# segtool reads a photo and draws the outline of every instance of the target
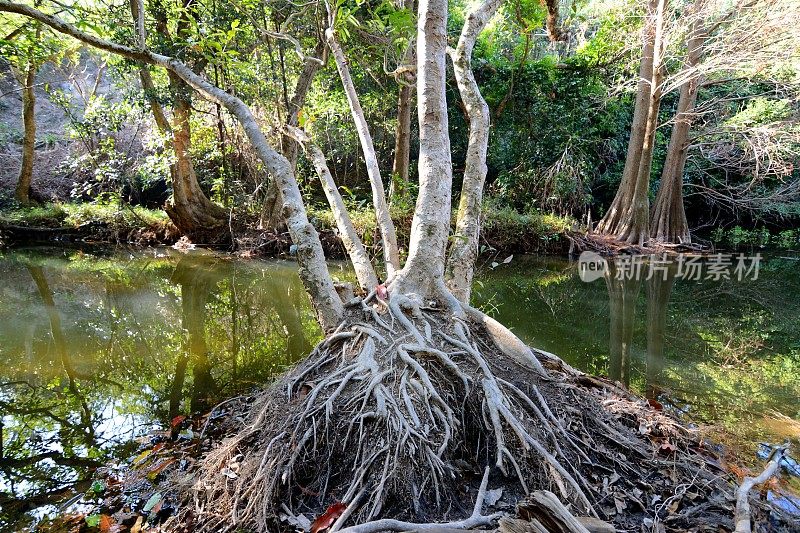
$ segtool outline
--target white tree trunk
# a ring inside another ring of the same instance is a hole
[[[376,153],[363,110],[360,104],[344,53],[337,40],[333,29],[329,27],[326,31],[327,41],[333,55],[350,107],[353,118],[359,137],[371,186],[374,206],[378,227],[382,235],[383,251],[387,277],[392,277],[400,267],[399,252],[395,229],[391,218],[381,177]]]
[[[297,252],[300,276],[315,308],[319,322],[325,330],[332,330],[338,325],[343,315],[343,305],[337,294],[327,268],[319,236],[308,220],[298,185],[288,160],[271,147],[248,106],[238,98],[216,87],[178,60],[145,50],[138,50],[88,34],[53,16],[47,15],[31,7],[0,0],[0,11],[16,13],[37,20],[59,32],[69,35],[91,46],[138,61],[154,64],[168,69],[208,99],[223,106],[238,120],[262,162],[279,184],[284,202],[283,210],[291,238],[298,248]]]
[[[499,7],[502,0],[486,0],[469,11],[456,48],[450,52],[459,91],[467,113],[470,127],[462,189],[456,224],[455,237],[450,247],[447,265],[447,280],[448,286],[455,297],[464,303],[469,303],[474,268],[478,253],[482,197],[483,188],[487,172],[486,160],[488,147],[490,115],[488,106],[481,94],[471,67],[471,54],[477,38]]]
[[[411,228],[408,260],[392,288],[401,291],[408,289],[431,294],[444,280],[445,251],[448,238],[451,212],[452,168],[445,89],[447,36],[446,29],[448,10],[447,0],[421,0],[419,4],[417,28],[417,81],[419,136],[419,192]]]
[[[336,184],[328,168],[324,154],[310,139],[303,130],[289,126],[287,126],[288,135],[303,146],[313,163],[334,216],[340,236],[351,260],[360,286],[368,292],[376,287],[379,282],[365,249],[352,223]]]

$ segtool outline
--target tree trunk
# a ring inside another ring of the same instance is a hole
[[[412,103],[414,91],[412,85],[401,84],[399,88],[397,112],[397,125],[395,133],[395,142],[392,178],[389,195],[391,201],[402,198],[408,198],[408,189],[410,158],[411,118]]]
[[[653,110],[653,102],[660,102],[660,89],[658,81],[663,75],[661,62],[662,54],[664,15],[667,0],[649,0],[647,17],[643,31],[643,50],[639,73],[639,79],[635,100],[634,114],[625,165],[621,182],[616,195],[608,211],[596,228],[599,233],[609,235],[626,242],[642,244],[649,236],[649,170],[652,158],[652,138],[655,133],[655,123],[657,119],[657,109]]]
[[[683,175],[689,148],[689,134],[699,87],[701,80],[693,78],[681,84],[676,114],[659,187],[651,216],[651,237],[657,242],[680,243],[691,243],[691,238],[686,217],[682,193]],[[693,26],[687,45],[686,67],[693,68],[700,62],[705,37],[700,21],[696,21]]]
[[[326,46],[324,40],[320,40],[315,50],[314,57],[306,58],[303,69],[297,79],[293,96],[289,103],[286,122],[288,126],[298,126],[300,113],[305,104],[306,97],[316,74],[323,65]],[[272,178],[268,186],[259,222],[259,229],[277,232],[283,224],[281,209],[283,201],[280,197],[280,191],[276,181]],[[295,169],[298,150],[298,143],[290,136],[282,135],[282,153],[289,161],[293,169]],[[323,57],[322,61],[317,57]]]
[[[24,133],[22,147],[22,157],[21,166],[15,190],[15,198],[23,205],[30,205],[30,193],[35,152],[36,121],[35,116],[35,95],[34,86],[37,69],[34,63],[30,62],[26,72],[22,94],[23,106],[23,119]]]
[[[147,100],[154,118],[157,127],[162,135],[170,131],[171,129],[161,104],[157,98],[154,83],[151,74],[144,64],[139,70],[139,76],[143,92]],[[137,41],[140,49],[144,49],[146,45],[146,34],[144,22],[144,16],[142,0],[130,0],[129,4],[136,31]]]
[[[335,220],[339,234],[352,263],[360,286],[368,292],[379,284],[377,277],[366,251],[353,225],[337,187],[328,167],[323,153],[302,130],[289,126],[290,135],[294,140],[302,142],[313,164],[318,175]]]
[[[414,76],[404,68],[416,62],[415,42],[413,38],[403,59],[403,71],[397,75],[399,84],[397,111],[397,125],[395,133],[395,143],[391,185],[389,195],[391,201],[398,199],[408,199],[409,192],[408,188],[410,159],[411,129],[411,115],[414,92]],[[413,11],[415,7],[415,0],[403,0],[400,5],[405,9]]]
[[[447,274],[448,286],[455,297],[464,303],[469,303],[475,263],[478,255],[479,238],[483,188],[487,172],[486,158],[488,149],[490,113],[488,105],[482,96],[471,67],[471,54],[478,36],[500,6],[502,0],[487,0],[474,8],[469,12],[456,48],[451,53],[455,74],[461,97],[466,109],[469,120],[469,135],[462,189],[457,218],[455,235],[450,248],[447,265]]]
[[[419,192],[411,228],[408,260],[398,278],[398,288],[409,287],[409,291],[422,295],[433,292],[438,285],[443,285],[444,279],[445,252],[449,234],[451,211],[452,167],[445,88],[447,35],[446,28],[448,9],[447,0],[421,0],[419,4],[417,26],[417,83],[419,138]]]
[[[395,271],[400,268],[399,252],[395,229],[390,214],[373,142],[349,69],[346,59],[332,28],[327,28],[326,35],[328,45],[333,55],[350,107],[353,118],[359,137],[371,186],[374,208],[377,220],[377,224],[382,236],[383,254],[387,278],[392,277]]]
[[[206,197],[200,186],[190,157],[191,141],[191,103],[187,94],[189,87],[175,76],[171,76],[171,84],[173,88],[175,101],[173,109],[172,143],[176,161],[173,166],[173,201],[164,208],[175,225],[193,241],[203,243],[216,241],[222,231],[226,220],[225,211]]]
[[[550,41],[553,42],[564,40],[564,36],[558,23],[559,13],[559,0],[540,0],[547,12],[546,23],[546,30]]]

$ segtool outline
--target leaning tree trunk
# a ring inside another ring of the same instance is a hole
[[[358,282],[362,289],[369,291],[376,287],[379,283],[377,276],[364,247],[347,212],[346,207],[328,167],[324,154],[301,129],[290,127],[287,127],[288,134],[294,141],[302,143],[308,154],[315,168],[328,201],[335,220],[340,237],[351,260]]]
[[[456,48],[451,53],[456,79],[469,121],[469,135],[462,189],[457,218],[455,235],[449,253],[447,265],[448,286],[456,298],[465,303],[469,303],[474,270],[478,252],[483,188],[487,172],[487,155],[489,136],[490,114],[488,105],[482,96],[471,67],[471,54],[478,36],[488,23],[503,0],[487,0],[475,7],[469,12]]]
[[[367,173],[372,191],[372,200],[383,244],[383,258],[387,278],[391,278],[400,266],[400,252],[397,246],[397,237],[389,210],[378,164],[378,156],[375,149],[364,112],[361,106],[345,56],[332,28],[328,28],[325,34],[339,73],[350,108],[364,155],[364,162],[367,167]]]
[[[326,31],[327,42],[335,60],[340,77],[346,94],[363,152],[372,192],[373,202],[378,227],[382,237],[382,246],[387,278],[391,278],[400,267],[399,251],[395,228],[390,215],[373,140],[350,73],[348,64],[343,51],[337,40],[334,30],[331,26]]]
[[[36,122],[35,115],[35,95],[34,86],[37,69],[34,63],[30,62],[26,72],[22,94],[23,106],[23,121],[24,131],[22,147],[22,156],[21,165],[15,190],[15,197],[21,204],[26,205],[30,204],[30,192],[32,179],[35,150]]]
[[[700,79],[692,78],[681,85],[675,118],[659,187],[651,217],[651,237],[657,242],[680,243],[691,243],[691,238],[686,217],[682,191],[684,170],[689,148],[689,134],[700,83]],[[700,62],[705,36],[700,20],[693,24],[692,32],[687,44],[686,67],[693,68]]]
[[[649,0],[647,17],[643,31],[643,49],[639,72],[639,80],[636,93],[633,119],[623,175],[616,195],[608,211],[597,226],[597,232],[631,243],[643,243],[649,236],[649,201],[648,197],[649,175],[640,171],[646,144],[652,130],[648,131],[648,125],[652,126],[654,118],[652,112],[653,93],[658,87],[653,84],[655,74],[661,70],[661,66],[656,62],[657,52],[660,46],[666,0]]]

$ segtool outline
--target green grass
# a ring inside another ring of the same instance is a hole
[[[163,223],[169,219],[162,210],[154,210],[141,207],[121,207],[117,204],[111,203],[49,203],[40,206],[11,208],[0,211],[0,223],[34,227],[77,227],[89,222],[99,222],[115,226],[123,225],[129,227],[152,227]]]
[[[499,250],[517,250],[521,252],[547,251],[565,234],[575,225],[575,219],[533,210],[523,213],[508,207],[499,208],[487,202],[483,209],[482,241],[488,242],[490,246]],[[369,205],[348,211],[356,231],[368,247],[379,237],[374,213]],[[413,206],[392,207],[391,212],[400,242],[407,242],[413,213]],[[309,209],[309,218],[318,230],[335,230],[335,221],[331,212],[326,206],[314,206]],[[452,220],[455,224],[455,210]]]

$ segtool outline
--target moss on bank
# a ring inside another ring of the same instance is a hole
[[[153,210],[136,206],[123,206],[112,203],[49,203],[36,206],[8,208],[0,211],[0,242],[9,242],[81,240],[100,242],[131,242],[145,244],[172,243],[178,238],[177,231],[162,210]]]
[[[98,242],[130,242],[146,244],[173,244],[179,235],[163,211],[112,203],[50,203],[32,207],[11,207],[0,211],[0,233],[4,233],[6,242],[69,240],[88,240]],[[483,225],[480,244],[482,254],[499,253],[563,253],[568,245],[565,235],[575,224],[575,220],[534,210],[524,213],[487,204],[483,211]],[[240,249],[258,248],[260,254],[271,255],[288,252],[290,243],[284,235],[262,235],[251,228],[256,226],[240,219],[234,226],[245,238],[237,239]],[[332,257],[344,257],[344,249],[339,239],[332,213],[323,205],[311,205],[308,210],[309,218],[319,231],[327,252]],[[352,206],[349,212],[355,228],[367,247],[377,254],[380,238],[373,209],[363,206]],[[401,244],[408,241],[413,212],[413,206],[392,206],[391,212]],[[272,246],[255,245],[271,239],[275,241]]]

